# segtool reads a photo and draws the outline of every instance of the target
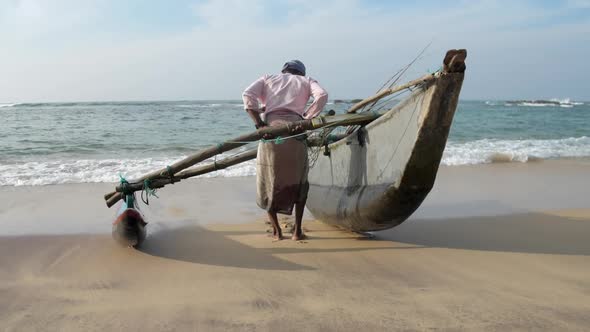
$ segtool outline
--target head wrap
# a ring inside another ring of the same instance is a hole
[[[282,73],[288,70],[295,71],[299,73],[305,77],[306,71],[305,65],[300,61],[298,60],[292,60],[285,63],[282,69]]]

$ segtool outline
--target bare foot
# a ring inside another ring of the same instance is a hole
[[[300,234],[294,233],[293,234],[291,239],[294,241],[301,241],[307,239],[307,236],[303,233],[298,233]]]
[[[272,238],[273,240],[273,242],[279,241],[284,239],[284,238],[281,231],[279,231],[273,230],[272,233],[269,232],[268,236]]]

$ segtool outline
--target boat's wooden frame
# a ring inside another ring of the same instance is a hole
[[[307,206],[316,219],[351,230],[360,232],[381,230],[393,227],[405,221],[420,205],[433,187],[458,101],[464,75],[466,50],[450,50],[445,58],[443,70],[415,90],[412,94],[381,117],[363,127],[346,138],[329,145],[329,156],[321,155],[309,172],[310,191]]]

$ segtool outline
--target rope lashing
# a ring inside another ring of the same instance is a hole
[[[286,139],[287,140],[301,135],[294,135],[292,136],[286,137],[284,138],[280,136],[275,137],[277,138],[270,139],[266,139],[262,138],[260,141],[264,143],[268,143],[281,144],[285,143]]]
[[[128,207],[133,207],[134,203],[133,201],[134,195],[134,194],[129,192],[128,188],[129,186],[129,182],[124,178],[120,172],[119,174],[120,180],[120,184],[122,188],[122,192],[121,194]]]
[[[145,179],[147,180],[144,180],[144,190],[151,196],[155,196],[153,197],[159,198],[157,195],[157,189],[151,188],[151,182],[149,179]]]
[[[120,184],[123,190],[121,191],[124,193],[125,193],[128,186],[129,186],[129,182],[124,178],[120,172],[119,174],[120,180]]]
[[[149,205],[149,197],[152,196],[159,198],[157,195],[157,189],[155,189],[151,188],[151,183],[149,179],[145,179],[143,184],[143,188],[141,194],[141,198],[143,202],[147,205]]]

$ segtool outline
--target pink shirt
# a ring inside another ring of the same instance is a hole
[[[275,75],[266,75],[253,82],[242,94],[245,109],[251,109],[260,111],[260,103],[266,106],[265,114],[279,110],[288,110],[299,114],[305,119],[310,119],[316,116],[321,112],[327,101],[328,95],[326,91],[314,79],[307,77],[287,73]],[[306,111],[306,106],[310,97],[314,98],[313,102]]]

